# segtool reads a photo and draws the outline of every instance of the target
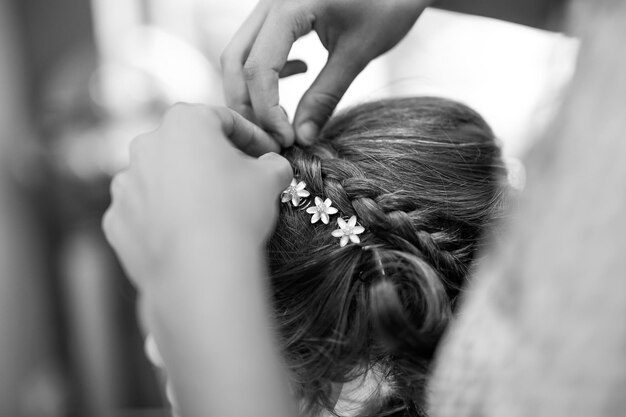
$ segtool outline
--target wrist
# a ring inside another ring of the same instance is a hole
[[[228,341],[227,334],[238,333],[237,329],[249,321],[251,317],[268,317],[266,301],[266,269],[264,257],[254,245],[240,244],[235,250],[227,243],[211,251],[202,241],[195,245],[184,245],[165,259],[150,287],[142,290],[143,299],[148,312],[147,322],[150,329],[180,341],[186,340],[190,341],[208,329],[218,339],[216,345],[221,341]],[[225,319],[229,322],[229,326],[224,326]]]
[[[162,277],[161,284],[145,295],[147,324],[150,331],[154,333],[165,362],[168,374],[172,381],[182,410],[190,415],[223,414],[236,399],[226,394],[240,395],[240,391],[214,389],[221,394],[217,397],[212,397],[206,387],[237,386],[243,390],[265,398],[284,397],[283,404],[290,404],[284,371],[277,342],[272,331],[267,295],[264,256],[254,245],[238,244],[238,259],[231,263],[232,258],[226,259],[223,252],[203,256],[186,249],[181,257],[175,256],[170,265],[176,274]],[[255,367],[262,369],[254,373]]]
[[[185,281],[195,281],[197,285],[201,283],[208,285],[212,283],[219,283],[227,278],[245,280],[252,279],[264,271],[264,244],[260,242],[236,233],[225,234],[211,233],[197,229],[171,241],[167,249],[156,262],[155,280],[158,286],[173,286],[180,287]]]

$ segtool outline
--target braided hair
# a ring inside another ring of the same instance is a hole
[[[349,382],[376,369],[380,386],[362,406],[359,415],[421,416],[425,382],[434,350],[453,313],[457,298],[464,286],[488,225],[501,216],[506,188],[506,174],[493,133],[480,115],[463,104],[441,98],[419,97],[381,101],[360,105],[333,118],[321,133],[319,141],[311,147],[292,147],[284,155],[292,164],[296,178],[305,182],[311,195],[330,198],[342,217],[356,216],[366,231],[360,235],[361,243],[341,247],[331,233],[335,227],[321,223],[311,224],[310,217],[302,207],[282,204],[276,229],[268,245],[268,251],[275,319],[296,388],[311,416],[334,409],[333,385]]]

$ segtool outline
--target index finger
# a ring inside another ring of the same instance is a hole
[[[244,65],[244,71],[251,103],[256,117],[261,126],[270,132],[275,134],[283,147],[289,147],[294,143],[295,135],[287,117],[279,103],[279,91],[278,87],[279,75],[287,60],[289,52],[294,42],[312,29],[311,17],[299,10],[279,9],[270,10]]]
[[[245,79],[243,72],[243,65],[248,56],[250,50],[267,14],[270,2],[259,1],[251,13],[246,19],[237,31],[223,52],[220,58],[223,78],[223,87],[225,95],[226,103],[229,107],[240,113],[250,120],[254,122],[254,117]]]

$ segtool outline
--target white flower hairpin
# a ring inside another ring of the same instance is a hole
[[[306,183],[303,181],[297,182],[295,178],[291,182],[290,186],[282,192],[281,202],[284,203],[290,201],[296,208],[300,203],[302,198],[307,198],[310,194],[306,189],[305,191]]]
[[[365,228],[361,225],[357,225],[357,220],[356,216],[351,216],[347,223],[343,218],[339,217],[337,221],[339,228],[331,232],[332,236],[340,238],[340,246],[344,247],[350,242],[357,244],[361,242],[358,235],[364,232]],[[332,202],[328,197],[324,200],[316,195],[314,200],[314,204],[306,208],[306,212],[312,215],[311,219],[311,223],[315,223],[320,220],[325,224],[329,224],[331,215],[338,213],[338,209],[332,206]],[[281,202],[286,203],[290,202],[295,207],[301,206],[302,199],[309,197],[310,193],[305,188],[307,184],[303,181],[298,181],[294,178],[288,188],[283,191],[281,197]],[[306,207],[308,203],[301,208]]]
[[[337,223],[340,229],[337,229],[332,232],[332,236],[340,238],[340,247],[344,247],[349,241],[356,244],[360,243],[360,239],[358,235],[364,232],[365,230],[364,226],[357,225],[357,218],[353,214],[347,222],[340,217],[337,219]]]
[[[334,207],[331,207],[332,203],[330,199],[326,198],[324,201],[319,197],[315,196],[315,206],[307,208],[306,211],[307,213],[312,214],[311,223],[315,223],[321,219],[324,224],[329,224],[329,216],[337,213],[338,209]]]

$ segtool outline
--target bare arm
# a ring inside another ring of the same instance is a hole
[[[160,128],[133,141],[130,167],[115,177],[111,186],[113,201],[103,220],[106,235],[140,293],[142,312],[149,331],[153,333],[169,374],[182,416],[242,416],[293,417],[294,411],[278,347],[275,342],[265,295],[266,267],[263,255],[264,242],[272,229],[277,213],[278,196],[292,178],[291,167],[285,159],[275,154],[267,154],[258,159],[249,157],[234,149],[229,140],[244,146],[248,138],[263,133],[251,123],[231,118],[230,111],[216,110],[198,105],[178,105],[168,112]]]
[[[163,284],[144,293],[141,300],[148,326],[154,336],[167,367],[168,378],[172,384],[181,416],[279,416],[292,417],[296,415],[278,347],[273,333],[266,301],[266,281],[264,260],[258,248],[243,244],[230,248],[222,246],[222,250],[215,250],[203,239],[199,239],[194,247],[179,256],[168,258],[166,270],[172,271],[175,281],[165,277]]]

